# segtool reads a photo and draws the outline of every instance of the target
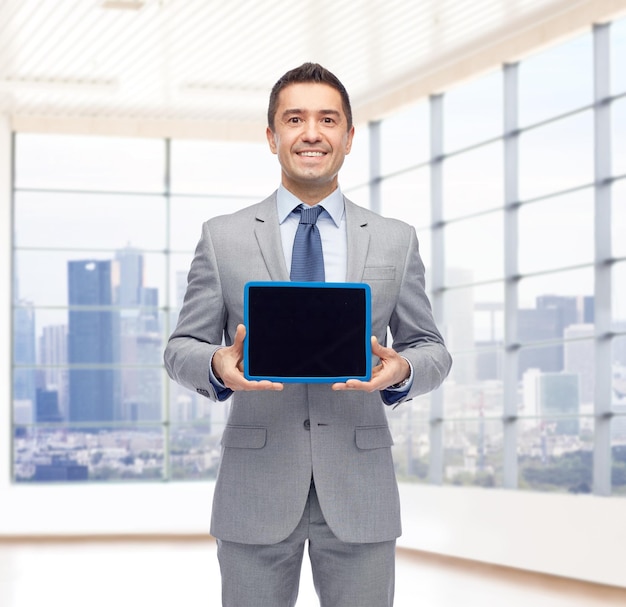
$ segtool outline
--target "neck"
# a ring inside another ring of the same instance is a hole
[[[319,203],[337,189],[338,185],[337,181],[317,186],[308,186],[304,188],[297,187],[297,184],[289,183],[288,185],[283,179],[282,186],[304,203],[310,206],[313,206]]]

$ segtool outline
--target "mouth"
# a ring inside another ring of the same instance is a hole
[[[326,152],[316,151],[303,151],[301,152],[297,152],[297,155],[303,157],[310,157],[314,158],[317,157],[322,157],[326,155]]]

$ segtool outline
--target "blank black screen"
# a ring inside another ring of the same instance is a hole
[[[313,381],[322,381],[326,378],[360,378],[365,376],[368,369],[368,309],[366,305],[367,290],[359,288],[279,286],[248,286],[247,361],[243,361],[248,376],[255,378],[309,378]]]

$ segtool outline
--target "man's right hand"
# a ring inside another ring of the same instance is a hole
[[[233,345],[218,349],[214,354],[211,363],[214,375],[228,388],[234,391],[272,390],[277,391],[283,390],[283,384],[278,382],[272,382],[268,380],[254,381],[247,380],[244,376],[243,371],[243,345],[246,334],[246,326],[240,323],[237,327]]]

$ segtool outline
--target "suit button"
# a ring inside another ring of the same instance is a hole
[[[304,428],[308,431],[310,431],[310,419],[306,419],[303,424]]]

